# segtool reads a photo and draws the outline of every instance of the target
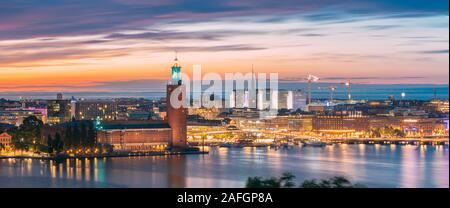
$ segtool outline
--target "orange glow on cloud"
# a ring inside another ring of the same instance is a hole
[[[118,31],[93,35],[83,35],[14,39],[16,40],[0,40],[1,55],[0,60],[0,90],[4,92],[13,91],[89,91],[93,87],[106,82],[121,82],[133,80],[168,80],[175,49],[177,49],[183,72],[190,74],[193,64],[202,64],[203,73],[214,72],[222,74],[230,72],[250,73],[252,64],[257,72],[279,73],[279,77],[300,80],[308,74],[313,74],[332,82],[341,82],[347,79],[354,79],[366,83],[380,83],[384,84],[415,83],[448,84],[448,16],[433,17],[403,18],[403,27],[374,30],[365,28],[369,26],[392,25],[398,20],[388,18],[361,20],[356,22],[324,24],[320,25],[300,19],[293,18],[283,22],[261,22],[244,19],[232,19],[213,22],[204,22],[185,24],[175,23],[155,26],[147,31]],[[422,41],[411,39],[411,34],[430,37]],[[430,28],[428,24],[441,24],[447,22],[447,27]],[[167,31],[162,35],[152,31]]]

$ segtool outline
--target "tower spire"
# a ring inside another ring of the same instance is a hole
[[[174,66],[178,67],[179,66],[178,61],[178,53],[176,49],[175,51],[174,65]]]
[[[178,58],[177,51],[175,51],[175,55],[174,64],[171,68],[172,73],[171,75],[171,79],[172,83],[180,83],[181,81],[181,67],[178,62]]]

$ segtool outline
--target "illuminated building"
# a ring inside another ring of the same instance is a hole
[[[446,125],[444,120],[442,119],[424,118],[420,119],[409,118],[405,119],[402,119],[400,125],[401,123],[401,128],[406,135],[409,136],[439,136],[448,135],[448,130],[446,130]]]
[[[340,134],[360,132],[366,132],[370,130],[369,125],[369,117],[360,115],[321,115],[314,117],[312,122],[313,130],[323,133],[336,134]]]
[[[429,106],[433,107],[434,109],[435,110],[442,113],[447,113],[448,115],[449,111],[449,101],[433,100],[429,103]]]
[[[21,102],[16,101],[6,100],[2,98],[0,98],[0,110],[8,108],[20,108],[22,106]]]
[[[98,118],[105,121],[117,120],[118,114],[118,106],[116,101],[114,100],[78,100],[75,104],[76,109],[75,110],[75,118],[78,120],[95,120]]]
[[[12,136],[5,132],[1,134],[0,135],[0,144],[4,146],[10,146],[12,142]]]
[[[219,115],[221,112],[221,110],[217,108],[190,108],[188,109],[189,115],[198,115],[206,119],[212,120],[217,119]]]
[[[73,96],[70,102],[71,108],[70,115],[71,119],[76,118],[76,101],[74,97]]]
[[[387,127],[400,130],[408,136],[439,136],[448,135],[448,129],[446,126],[446,119],[438,118],[421,118],[416,116],[414,117],[370,117],[369,124],[370,129],[382,129]]]
[[[302,91],[298,90],[293,91],[289,90],[275,90],[271,91],[268,89],[266,90],[257,90],[253,91],[249,90],[234,90],[230,93],[229,98],[229,104],[230,108],[250,108],[260,110],[271,108],[293,110],[300,109],[306,110],[306,99]]]
[[[257,93],[257,99],[256,97],[257,101],[257,108],[258,110],[262,110],[267,108],[270,107],[266,105],[264,93],[268,93],[266,91],[262,90],[258,90]]]
[[[235,90],[234,92],[235,102],[234,100],[235,106],[234,104],[235,108],[248,108],[248,97],[246,97],[246,93],[248,96],[248,91],[242,90]]]
[[[141,152],[159,150],[163,150],[167,147],[179,148],[183,148],[187,147],[187,109],[182,105],[186,104],[186,92],[185,85],[182,84],[181,75],[181,67],[179,66],[177,58],[175,58],[175,63],[172,67],[172,73],[170,81],[167,87],[166,104],[167,122],[141,121],[120,121],[100,122],[100,118],[96,120],[97,132],[97,143],[106,143],[114,146],[115,151],[139,151]]]
[[[41,120],[45,123],[47,122],[47,109],[29,108],[21,109],[23,108],[13,108],[9,109],[9,108],[4,110],[0,110],[0,123],[11,124],[17,126],[21,125],[24,119],[30,116],[34,116]]]
[[[298,90],[283,90],[278,92],[278,108],[281,109],[295,110],[300,109],[306,111],[306,100],[307,100],[303,92],[304,91]]]
[[[312,116],[278,116],[272,119],[270,119],[264,120],[265,128],[268,129],[276,129],[274,130],[282,129],[286,129],[290,131],[304,132],[308,132],[312,130]]]
[[[307,100],[304,92],[300,90],[297,90],[293,91],[293,109],[295,110],[299,109],[303,111],[307,111]]]
[[[45,123],[52,124],[56,124],[63,123],[67,122],[71,120],[71,104],[69,100],[66,100],[58,99],[56,100],[48,100],[47,103],[47,122]]]
[[[172,74],[171,79],[167,87],[167,120],[169,125],[171,129],[171,138],[169,141],[169,146],[177,148],[183,148],[187,146],[187,111],[184,106],[186,103],[186,87],[182,84],[181,75],[181,67],[178,63],[178,59],[175,57],[175,62],[172,68]],[[177,99],[170,99],[176,96]]]
[[[278,94],[278,108],[281,109],[292,109],[292,91],[279,91]],[[290,107],[289,105],[290,103]]]
[[[234,89],[230,94],[229,99],[229,103],[230,101],[229,106],[231,108],[235,108],[236,106],[236,92]]]
[[[171,139],[172,133],[170,126],[166,123],[161,122],[157,123],[141,122],[143,123],[127,122],[126,124],[122,123],[101,123],[101,130],[98,130],[97,135],[97,143],[106,143],[114,146],[114,151],[133,151],[140,152],[145,151],[164,150],[168,146]]]
[[[310,103],[309,105],[308,103],[307,110],[310,112],[324,112],[326,110],[326,106],[320,103]]]

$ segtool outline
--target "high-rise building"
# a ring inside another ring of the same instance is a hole
[[[58,99],[62,97],[58,95],[56,100],[48,100],[47,103],[47,123],[52,124],[57,124],[66,122],[70,121],[71,117],[71,104],[69,100]]]
[[[71,107],[70,114],[71,119],[77,118],[76,117],[76,101],[74,97],[72,97],[70,103]]]
[[[172,132],[171,139],[169,145],[176,148],[182,148],[187,146],[187,109],[183,106],[186,102],[186,87],[182,84],[181,75],[181,67],[178,63],[178,60],[176,56],[174,65],[172,67],[172,72],[171,79],[167,87],[167,117],[168,123],[171,128]],[[172,99],[173,96],[179,99]]]
[[[283,91],[279,91],[278,98],[278,108],[281,109],[285,109],[292,110],[293,108],[293,91],[281,90]]]
[[[57,100],[63,100],[63,94],[62,93],[58,93],[57,96]]]
[[[118,103],[114,100],[103,100],[97,99],[99,100],[79,100],[75,102],[76,103],[71,102],[71,106],[75,106],[75,118],[78,120],[94,120],[99,119],[105,121],[117,120],[119,112],[118,111]]]
[[[307,99],[305,95],[304,91],[298,90],[294,90],[293,93],[293,109],[295,110],[299,109],[303,111],[307,111]]]

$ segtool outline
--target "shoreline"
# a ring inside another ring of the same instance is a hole
[[[7,159],[29,159],[52,160],[81,159],[105,158],[126,157],[137,157],[160,156],[183,155],[209,154],[209,151],[183,151],[179,152],[120,152],[108,154],[98,155],[82,155],[72,156],[68,155],[52,156],[36,156],[22,155],[10,156],[0,155],[0,160]],[[416,140],[412,141],[398,140],[394,141],[376,140],[365,140],[359,141],[356,139],[349,139],[345,140],[335,141],[330,141],[330,144],[334,145],[345,144],[356,145],[360,144],[373,145],[400,145],[404,146],[411,145],[419,146],[423,145],[440,146],[449,146],[448,140],[446,141],[429,141],[425,142]],[[269,145],[248,145],[250,146],[230,147],[224,147],[216,146],[222,148],[228,148],[239,149],[247,147],[264,148],[273,148]],[[305,147],[300,145],[296,145],[296,147]],[[205,145],[209,146],[208,144]]]
[[[99,155],[82,155],[72,156],[68,155],[52,156],[30,156],[26,155],[8,156],[4,156],[0,155],[0,160],[5,159],[32,159],[51,160],[55,160],[78,159],[84,159],[103,158],[126,157],[133,157],[156,156],[161,156],[180,155],[203,154],[207,154],[210,152],[206,151],[186,151],[182,152],[136,152],[118,153]]]
[[[420,139],[412,138],[388,138],[390,139],[382,138],[320,138],[319,141],[328,143],[333,144],[366,144],[371,145],[375,144],[388,145],[392,144],[401,145],[440,145],[449,146],[449,138],[424,138]],[[247,145],[249,147],[262,147],[271,146],[271,144],[263,143],[255,143],[257,144]],[[310,140],[310,138],[296,138],[291,140],[296,142],[303,143]],[[189,142],[195,146],[202,146],[202,142],[198,141]],[[220,142],[206,142],[204,143],[206,146],[210,146],[213,144],[220,144]]]

